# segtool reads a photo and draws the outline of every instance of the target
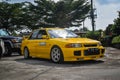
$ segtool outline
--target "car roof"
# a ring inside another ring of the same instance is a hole
[[[61,28],[55,27],[57,28],[38,28],[41,30],[45,30],[56,29],[63,29],[65,28]]]

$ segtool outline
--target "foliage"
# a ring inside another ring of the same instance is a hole
[[[86,27],[84,27],[79,30],[81,31],[88,31],[90,30]]]
[[[33,29],[31,30],[41,27],[66,27],[75,26],[79,26],[82,21],[86,18],[88,13],[90,9],[90,5],[88,1],[86,0],[61,0],[56,3],[54,1],[50,0],[35,0],[34,3],[34,4],[29,2],[15,3],[11,4],[6,2],[1,2],[0,5],[0,28],[4,28],[12,32],[12,31],[20,29]],[[74,23],[76,24],[73,24]]]
[[[11,31],[17,27],[21,28],[19,26],[20,22],[19,19],[20,17],[19,16],[21,13],[21,8],[20,10],[21,4],[20,3],[10,4],[5,2],[1,2],[3,3],[0,3],[0,28],[10,29],[8,30]]]
[[[82,24],[80,24],[88,15],[88,13],[90,9],[90,6],[88,2],[86,1],[88,0],[60,0],[59,2],[55,4],[55,8],[53,12],[54,13],[53,18],[55,21],[55,25],[59,27],[64,27],[77,26],[77,27]]]
[[[86,37],[97,40],[100,40],[101,36],[101,32],[99,31],[94,31],[96,32],[90,31],[86,34]]]
[[[27,12],[25,12],[27,16],[26,15],[26,20],[28,23],[28,25],[27,26],[32,29],[36,29],[36,28],[49,26],[53,25],[52,22],[54,20],[51,19],[53,14],[52,9],[53,11],[54,2],[50,0],[51,1],[47,0],[39,0],[35,1],[35,3],[36,5],[31,4],[33,3],[29,3],[29,5],[24,8],[27,9]],[[24,11],[26,11],[25,9]]]
[[[115,37],[112,39],[112,46],[116,48],[120,49],[120,35]]]
[[[114,32],[116,35],[120,35],[120,10],[119,13],[118,18],[114,20],[113,34]]]
[[[113,24],[109,24],[107,28],[106,29],[105,34],[108,35],[112,35],[113,31],[114,24],[113,26]]]
[[[120,35],[115,37],[114,37],[112,41],[112,44],[119,43],[120,43]]]
[[[105,34],[108,35],[114,36],[115,34],[116,36],[120,35],[120,11],[119,14],[118,18],[114,20],[114,24],[109,24],[107,28],[106,29]]]
[[[114,20],[114,24],[109,24],[107,28],[106,29],[105,33],[106,35],[103,41],[103,42],[109,46],[113,46],[118,47],[120,43],[119,42],[120,28],[120,11],[117,13],[119,14],[117,19]]]
[[[111,44],[113,37],[114,36],[109,35],[107,36],[103,36],[105,37],[101,38],[101,42],[103,46],[111,46],[113,44]]]

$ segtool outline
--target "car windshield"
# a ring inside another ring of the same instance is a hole
[[[48,30],[48,32],[51,38],[77,38],[79,36],[77,35],[71,31],[63,29],[55,29],[53,30]]]
[[[10,34],[8,32],[2,29],[0,29],[0,36],[8,36]]]

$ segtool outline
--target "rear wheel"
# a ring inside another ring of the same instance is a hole
[[[51,49],[50,57],[51,55],[51,60],[55,63],[60,63],[64,61],[63,54],[60,48],[56,46]]]
[[[30,58],[29,53],[29,52],[28,48],[25,48],[24,51],[24,58],[26,59]]]
[[[11,56],[12,54],[12,48],[9,46],[5,46],[5,51],[4,55],[7,56]]]

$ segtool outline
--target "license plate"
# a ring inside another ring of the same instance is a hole
[[[93,53],[99,50],[96,48],[91,48],[89,49],[88,50],[88,51]]]

